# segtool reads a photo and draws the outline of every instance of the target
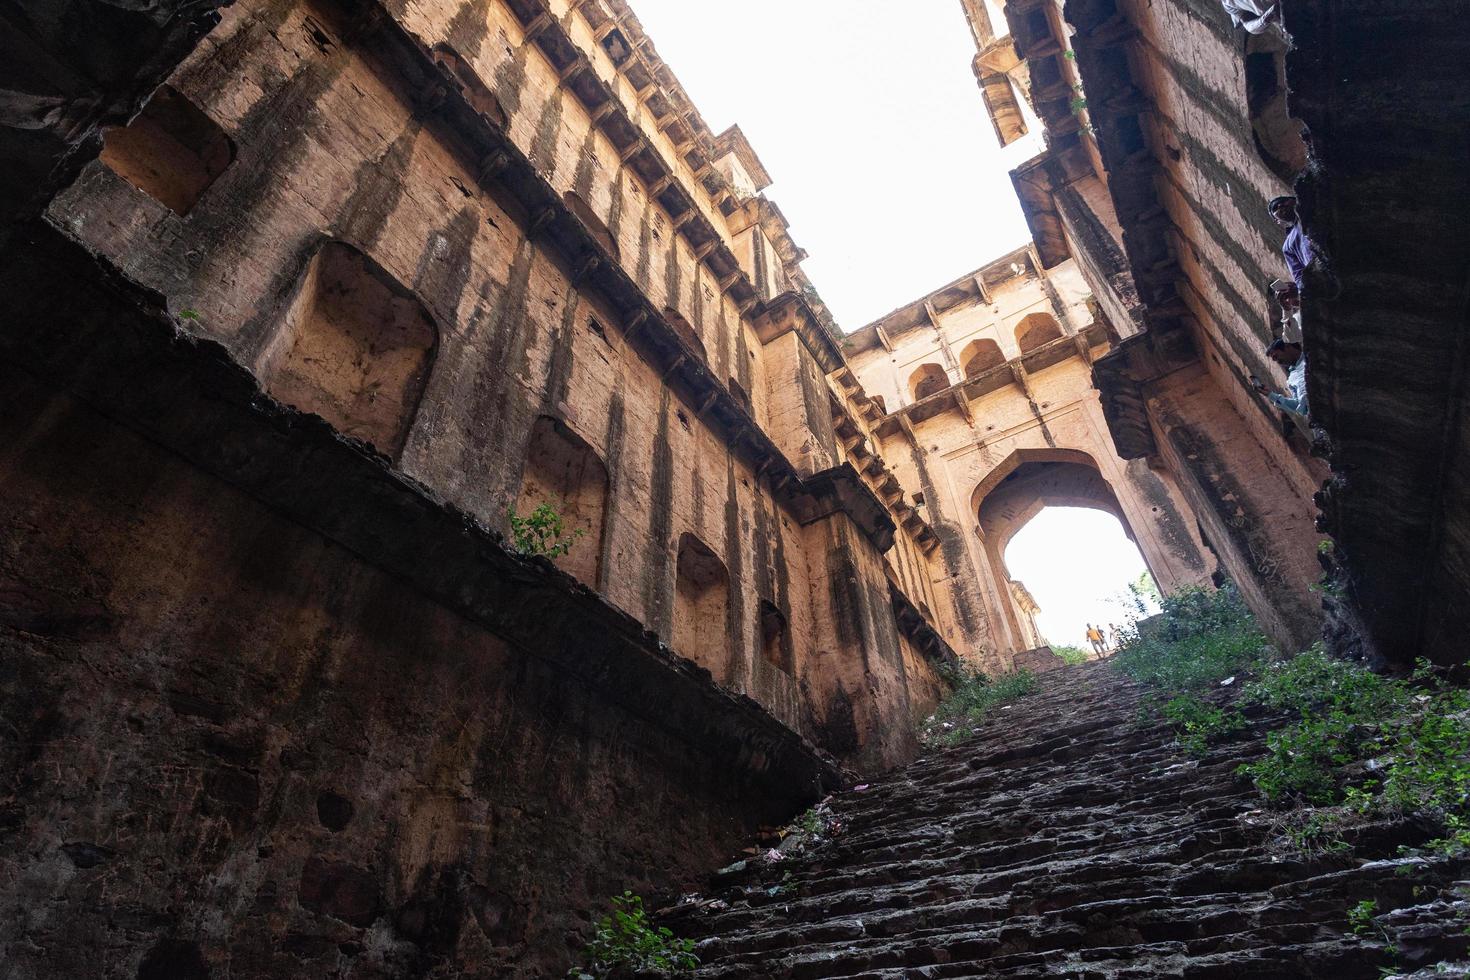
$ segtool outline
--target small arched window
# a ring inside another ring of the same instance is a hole
[[[707,668],[719,680],[723,680],[729,661],[728,611],[729,607],[729,577],[724,565],[711,549],[691,533],[681,536],[678,547],[672,641],[675,652]]]
[[[974,341],[965,347],[961,358],[964,374],[967,379],[976,377],[995,367],[1002,365],[1006,362],[1006,358],[995,339],[983,338]]]
[[[1017,325],[1015,331],[1016,340],[1021,353],[1025,354],[1063,336],[1060,326],[1054,317],[1046,313],[1034,313],[1026,316]]]
[[[765,600],[759,603],[763,657],[768,663],[788,674],[794,674],[794,659],[789,628],[786,618],[774,604]]]
[[[910,390],[913,398],[916,402],[946,389],[950,383],[947,375],[940,365],[930,363],[923,365],[912,374],[910,380]]]

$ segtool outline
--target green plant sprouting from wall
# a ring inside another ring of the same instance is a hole
[[[507,512],[512,548],[523,555],[537,555],[552,558],[561,557],[569,552],[573,544],[583,533],[582,529],[568,530],[564,527],[564,521],[558,510],[551,503],[543,502],[527,515],[518,515],[513,505]]]
[[[671,976],[686,975],[699,965],[692,940],[679,939],[667,928],[653,925],[640,897],[626,890],[622,895],[612,898],[612,911],[601,919],[591,940],[582,954],[583,967],[574,967],[567,975],[570,980],[600,980],[618,976],[652,974]]]

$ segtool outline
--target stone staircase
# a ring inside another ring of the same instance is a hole
[[[1302,859],[1274,846],[1260,798],[1233,770],[1259,750],[1259,735],[1216,748],[1202,761],[1181,754],[1168,728],[1141,715],[1141,690],[1100,662],[1048,674],[1039,693],[992,712],[966,744],[932,753],[863,790],[840,794],[829,805],[841,832],[809,850],[788,844],[780,860],[752,857],[718,873],[711,892],[665,911],[663,921],[681,935],[699,939],[700,978],[882,978],[1021,977],[1375,978],[1391,963],[1406,972],[1435,965],[1464,977],[1448,960],[1465,957],[1470,908],[1457,887],[1470,861],[1397,857],[1405,827],[1369,828],[1349,854]],[[1347,909],[1366,899],[1376,900],[1380,916],[1364,937],[1352,934]]]

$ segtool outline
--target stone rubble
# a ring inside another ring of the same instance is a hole
[[[1457,886],[1470,860],[1398,856],[1403,833],[1364,834],[1353,853],[1307,857],[1290,853],[1272,839],[1258,794],[1234,769],[1259,751],[1260,738],[1245,738],[1192,760],[1175,747],[1169,727],[1142,714],[1144,691],[1100,662],[1050,674],[1041,691],[986,719],[970,742],[926,755],[864,791],[839,794],[828,806],[844,832],[823,847],[793,849],[790,859],[740,861],[719,873],[709,895],[664,912],[665,924],[698,941],[699,978],[836,978],[1071,977],[1104,978],[1379,977],[1381,967],[1416,975],[1467,975],[1449,961],[1466,959],[1469,912]],[[1366,935],[1355,935],[1347,911],[1368,898],[1378,903]]]

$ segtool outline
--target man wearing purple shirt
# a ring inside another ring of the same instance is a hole
[[[1304,273],[1315,257],[1312,244],[1303,231],[1297,212],[1297,202],[1294,197],[1284,196],[1273,199],[1268,206],[1268,211],[1276,222],[1289,230],[1282,248],[1282,253],[1299,293],[1304,290]]]

